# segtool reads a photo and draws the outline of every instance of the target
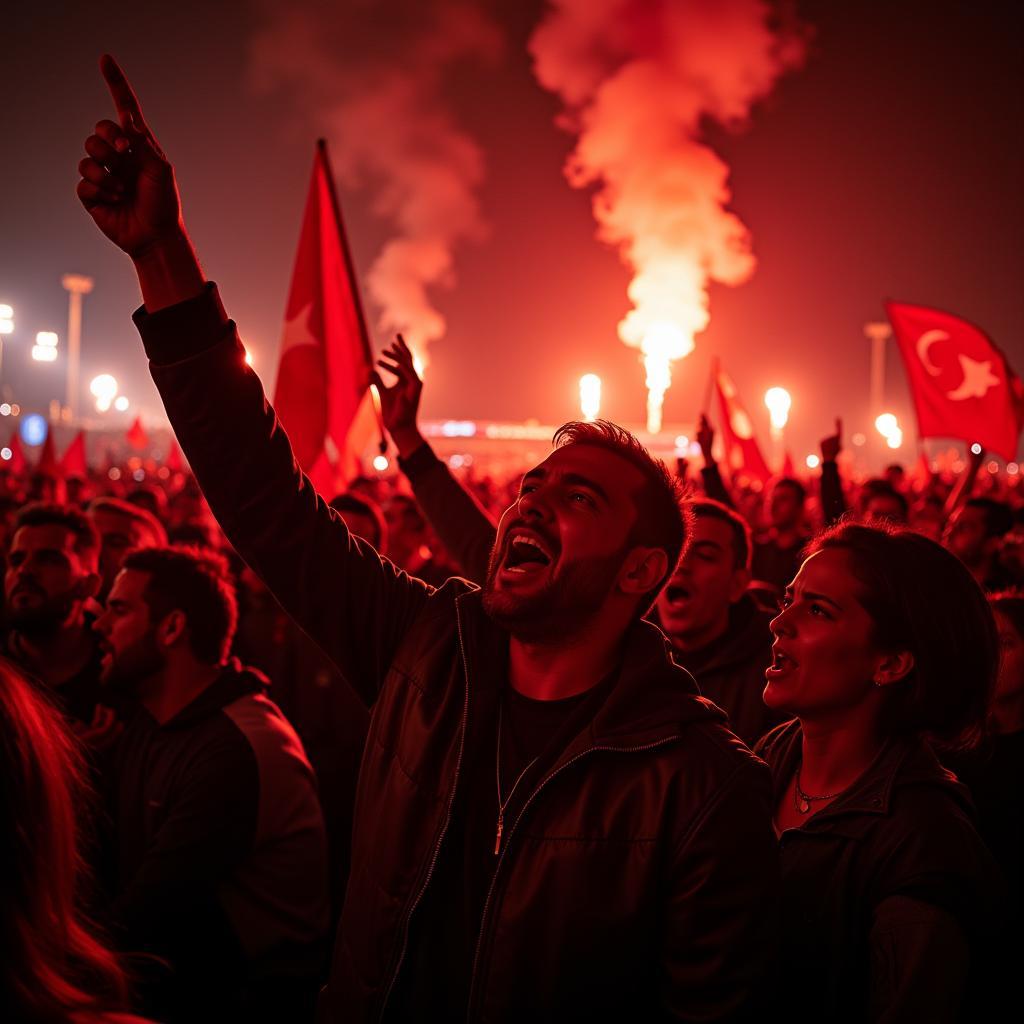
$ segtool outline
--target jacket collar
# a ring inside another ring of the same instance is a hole
[[[237,658],[231,658],[219,676],[210,685],[163,725],[164,730],[187,727],[213,715],[243,696],[264,691],[269,682],[258,670],[242,667]]]

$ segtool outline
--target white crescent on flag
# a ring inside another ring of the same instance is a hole
[[[281,343],[281,356],[291,349],[303,345],[317,345],[318,343],[311,330],[309,324],[312,315],[313,305],[312,301],[304,306],[292,319],[286,320]]]
[[[991,388],[1000,386],[1001,380],[991,372],[992,361],[976,361],[961,353],[959,359],[960,365],[964,375],[961,383],[958,388],[953,391],[947,392],[947,397],[954,401],[961,401],[971,398],[983,398]]]
[[[929,355],[929,350],[932,344],[949,339],[949,334],[944,330],[933,329],[925,332],[920,336],[916,344],[916,352],[923,365],[932,376],[937,376],[941,375],[941,369],[932,362]]]

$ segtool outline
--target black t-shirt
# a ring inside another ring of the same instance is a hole
[[[459,791],[435,870],[423,899],[414,913],[405,962],[389,1004],[389,1020],[444,1020],[465,1017],[474,959],[487,897],[500,858],[495,852],[498,815],[497,764],[499,703],[501,710],[501,793],[504,806],[502,849],[527,798],[571,740],[594,715],[611,687],[613,676],[579,695],[556,701],[533,700],[518,693],[504,682],[479,695],[483,705],[466,740]]]

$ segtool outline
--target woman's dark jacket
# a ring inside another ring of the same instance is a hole
[[[662,633],[640,622],[629,638],[624,668],[600,711],[566,748],[506,830],[474,958],[468,1018],[475,1020],[674,1018],[705,1021],[735,1019],[757,993],[774,950],[777,850],[772,831],[768,770],[723,726],[724,715],[698,695],[691,676],[673,663]],[[320,1020],[379,1021],[408,952],[409,923],[431,879],[445,836],[455,791],[468,772],[494,768],[463,763],[463,743],[482,679],[496,668],[486,655],[507,640],[483,611],[478,588],[455,579],[436,590],[400,571],[351,534],[298,470],[287,438],[245,358],[235,330],[211,285],[201,296],[150,316],[135,315],[173,428],[216,516],[235,547],[295,619],[330,656],[373,711],[357,789],[350,877],[328,986],[321,998]]]
[[[994,917],[999,888],[998,871],[974,827],[972,807],[966,789],[945,769],[922,739],[892,739],[855,786],[799,826],[781,833],[782,877],[782,957],[779,986],[788,1021],[951,1021],[972,1019],[973,992],[985,968],[985,936]],[[755,748],[772,769],[775,805],[783,797],[801,758],[801,725],[794,720],[771,731]]]

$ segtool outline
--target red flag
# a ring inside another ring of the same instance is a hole
[[[791,478],[796,476],[796,472],[794,462],[791,454],[787,449],[784,454],[784,460],[782,470],[782,474],[784,477]]]
[[[165,467],[172,472],[182,472],[184,469],[184,463],[182,453],[175,439],[172,436],[164,463]]]
[[[64,477],[76,477],[86,478],[88,474],[84,431],[80,431],[66,449],[59,464]]]
[[[137,415],[126,433],[126,439],[129,445],[134,449],[138,451],[145,449],[149,444],[149,438],[141,422],[141,417]]]
[[[18,428],[15,428],[7,446],[11,453],[10,457],[7,461],[5,468],[16,474],[23,473],[27,467],[28,463],[21,446],[20,438]]]
[[[886,308],[906,368],[916,410],[920,436],[954,438],[977,443],[1009,460],[1015,459],[1021,431],[1024,427],[1024,386],[1010,367],[1004,355],[980,329],[964,320],[939,310],[887,301]]]
[[[47,433],[40,455],[35,467],[35,472],[56,478],[62,476],[61,467],[58,463],[55,453],[52,428]]]
[[[318,143],[288,300],[274,400],[274,407],[290,439],[298,463],[329,498],[345,472],[346,456],[353,442],[348,435],[362,403],[368,403],[372,357],[359,295],[334,189],[324,140]]]
[[[752,422],[740,400],[733,382],[716,363],[714,375],[721,413],[721,430],[726,449],[727,461],[732,476],[744,472],[767,483],[771,474],[754,436]]]

